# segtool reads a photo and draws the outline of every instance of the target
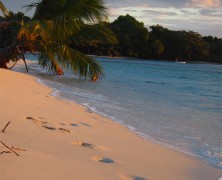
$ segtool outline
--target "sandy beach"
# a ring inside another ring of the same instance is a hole
[[[1,131],[9,121],[11,121],[4,134],[1,132],[0,140],[18,154],[17,155],[0,143],[0,180],[23,180],[27,179],[38,180],[58,180],[62,179],[67,180],[71,180],[75,179],[82,180],[167,180],[216,180],[221,177],[222,171],[209,165],[205,162],[192,156],[183,153],[145,140],[132,132],[122,125],[114,122],[110,119],[89,111],[85,107],[50,95],[51,89],[37,83],[36,78],[27,73],[21,73],[9,70],[0,69],[0,124]]]

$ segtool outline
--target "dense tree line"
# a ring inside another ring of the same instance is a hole
[[[159,25],[151,26],[149,30],[145,27],[143,23],[138,21],[133,17],[128,14],[124,16],[119,16],[114,22],[110,23],[104,23],[104,25],[110,27],[111,29],[116,35],[119,43],[115,45],[103,44],[102,42],[98,42],[93,44],[89,44],[81,49],[83,52],[90,54],[113,56],[126,56],[149,59],[160,59],[174,61],[194,61],[211,62],[222,63],[222,39],[220,38],[210,36],[204,37],[199,34],[199,33],[191,31],[176,31],[170,30]]]
[[[74,48],[84,53],[89,54],[118,57],[119,56],[126,56],[147,59],[157,59],[173,61],[196,61],[209,62],[222,63],[222,38],[219,38],[210,36],[202,37],[199,33],[191,31],[173,31],[159,25],[150,26],[149,29],[145,27],[143,23],[138,21],[133,17],[128,14],[124,16],[119,16],[113,23],[105,22],[100,22],[99,24],[95,24],[90,27],[96,30],[90,32],[91,34],[87,33],[87,28],[74,36],[72,39],[75,43],[71,44]],[[100,29],[103,26],[103,33],[105,33],[104,28],[108,30],[111,29],[116,36],[119,43],[111,44],[101,36]],[[1,40],[0,47],[4,43],[12,43],[8,42],[15,33],[6,31],[8,30],[3,28],[1,31]],[[15,19],[19,20],[23,19],[27,22],[31,18],[26,17],[21,13],[14,14],[10,11],[12,20]],[[100,36],[97,35],[99,32]]]

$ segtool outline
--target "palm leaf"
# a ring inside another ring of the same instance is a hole
[[[82,25],[84,21],[91,22],[99,22],[103,19],[107,19],[107,17],[106,8],[100,4],[102,4],[102,1],[98,0],[56,0],[58,1],[51,0],[42,0],[40,4],[36,4],[36,9],[35,14],[33,19],[45,19],[52,20],[55,24],[55,32],[57,33],[56,38],[60,40],[65,39],[66,39],[72,35],[77,33],[81,29],[81,25]]]
[[[105,19],[107,21],[107,12],[101,0],[42,0],[38,3],[34,3],[27,6],[27,10],[36,7],[33,19],[30,21],[23,24],[18,32],[18,45],[23,47],[24,51],[38,51],[39,64],[48,71],[57,72],[62,69],[59,67],[72,69],[74,73],[84,77],[102,77],[104,74],[102,68],[96,60],[83,54],[77,50],[73,49],[74,45],[84,44],[89,42],[96,41],[116,43],[116,40],[113,33],[106,27],[99,24],[95,25],[89,23],[98,23]]]
[[[65,3],[63,8],[58,12],[57,13],[58,16],[62,14],[66,13],[76,18],[76,20],[82,21],[95,22],[99,22],[103,20],[108,20],[108,15],[106,10],[107,10],[103,5],[102,7],[103,1],[99,0],[66,0],[66,3]]]
[[[39,55],[39,64],[44,68],[50,71],[56,72],[60,67],[60,66],[63,68],[72,69],[74,73],[79,74],[79,76],[84,77],[94,77],[92,76],[102,77],[104,74],[102,68],[96,60],[83,54],[80,52],[64,44],[60,43],[46,42],[48,43],[43,46],[42,47],[41,52]]]
[[[81,30],[79,31],[74,35],[69,38],[69,39],[71,42],[73,44],[77,46],[83,46],[89,44],[93,44],[93,42],[97,43],[97,42],[105,44],[117,44],[118,41],[117,41],[116,37],[112,31],[108,28],[102,24],[95,24],[93,25],[85,24],[81,26]]]
[[[4,17],[8,17],[9,15],[9,13],[7,9],[2,2],[1,0],[0,2],[0,9],[4,16]]]
[[[20,40],[25,37],[27,38],[40,37],[45,40],[49,40],[53,38],[52,36],[55,34],[53,32],[54,28],[54,22],[50,20],[36,20],[34,21],[30,21],[24,24],[21,28],[18,33],[18,39]]]
[[[30,11],[31,9],[36,8],[37,5],[38,7],[39,3],[31,3],[31,4],[23,6],[23,8],[26,8],[26,12]]]
[[[73,18],[70,16],[66,14],[64,14],[59,16],[54,19],[53,20],[55,24],[55,27],[54,32],[56,35],[56,39],[62,41],[66,39],[81,30],[81,25],[82,23],[77,21]]]

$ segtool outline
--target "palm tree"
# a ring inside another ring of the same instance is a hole
[[[20,27],[16,39],[11,46],[1,49],[0,53],[1,57],[0,62],[7,63],[10,59],[21,57],[24,61],[24,54],[27,52],[37,53],[40,65],[50,71],[56,72],[58,74],[63,74],[62,68],[70,68],[80,76],[89,77],[100,77],[104,74],[102,68],[96,60],[74,49],[75,46],[82,45],[96,41],[104,41],[115,44],[116,40],[112,32],[107,28],[103,26],[101,22],[108,19],[107,15],[107,11],[101,0],[41,0],[40,2],[31,4],[27,6],[28,10],[34,7],[36,8],[32,20],[27,22],[19,22]],[[2,3],[0,3],[1,9],[3,12],[7,12],[6,9]],[[10,51],[11,57],[10,58],[3,55]],[[7,13],[3,14],[7,17]]]

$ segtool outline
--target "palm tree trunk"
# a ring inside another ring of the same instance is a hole
[[[26,69],[27,73],[28,72],[28,68],[26,63],[24,54],[24,50],[22,48],[22,58],[24,62]]]
[[[15,63],[12,67],[8,68],[6,64],[7,63],[10,61],[10,56],[7,54],[16,53],[18,54],[16,55],[21,54],[19,55],[20,57],[19,59],[18,57],[16,61],[20,59],[22,56],[22,59],[25,65],[26,69],[27,73],[28,72],[28,68],[27,64],[25,60],[25,52],[22,46],[22,51],[20,52],[18,51],[18,47],[7,47],[3,49],[0,49],[0,68],[9,69],[10,69],[17,63]]]

